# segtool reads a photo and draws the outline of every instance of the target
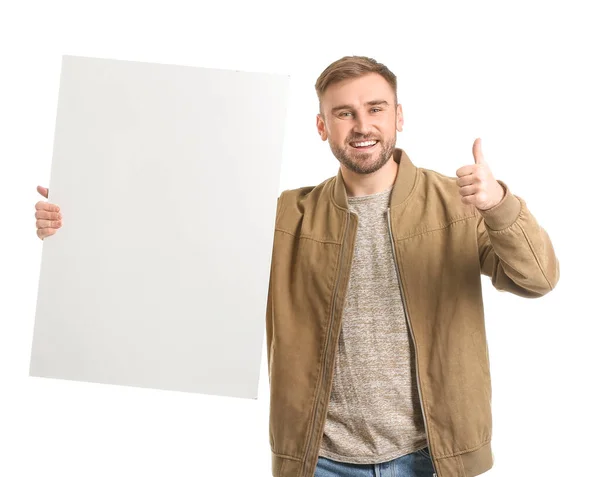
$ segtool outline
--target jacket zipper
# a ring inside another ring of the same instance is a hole
[[[340,263],[340,270],[337,277],[334,289],[334,294],[330,321],[324,353],[325,361],[323,368],[323,377],[321,381],[321,385],[328,380],[325,377],[328,370],[327,359],[330,340],[332,331],[338,292],[338,288],[342,270],[347,231],[350,220],[350,212],[347,210],[346,222],[342,239],[342,243]],[[313,444],[320,441],[315,434],[315,422],[318,422],[317,416],[319,413],[319,399],[317,396],[317,404],[312,418],[309,442],[306,454],[306,456],[310,456],[313,448]],[[304,466],[308,466],[308,459],[305,459]],[[300,475],[311,475],[304,472]]]
[[[396,272],[401,294],[402,301],[406,315],[415,351],[415,359],[417,379],[417,387],[419,395],[420,403],[429,450],[430,455],[432,455],[431,443],[428,432],[427,423],[423,407],[424,407],[420,386],[420,381],[418,367],[418,360],[414,335],[408,314],[408,310],[406,304],[402,282],[399,271],[395,248],[395,242],[394,242],[391,224],[391,208],[387,208],[387,216],[388,228],[391,244]],[[437,470],[432,457],[431,459],[434,470],[434,477],[437,477]]]

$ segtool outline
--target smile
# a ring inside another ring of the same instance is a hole
[[[375,146],[378,142],[379,141],[373,140],[369,141],[353,142],[350,142],[350,146],[356,149],[369,149]]]

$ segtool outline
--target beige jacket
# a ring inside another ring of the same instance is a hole
[[[511,193],[504,182],[499,181],[506,191],[504,199],[492,209],[482,211],[462,203],[456,179],[430,170],[416,167],[402,149],[396,149],[393,156],[399,167],[388,208],[388,222],[401,292],[416,353],[417,381],[430,452],[438,477],[471,477],[487,471],[493,464],[492,449],[491,382],[482,297],[481,273],[490,277],[495,288],[528,298],[541,297],[554,288],[559,278],[559,264],[549,237],[528,209],[523,199]],[[319,185],[284,191],[278,200],[266,318],[268,363],[270,382],[270,415],[269,430],[272,453],[272,473],[274,477],[314,477],[332,384],[332,373],[352,260],[358,217],[349,211],[344,183],[340,172]]]

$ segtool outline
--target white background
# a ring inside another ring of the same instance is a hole
[[[419,8],[396,1],[306,3],[222,2],[120,2],[14,2],[0,6],[0,198],[3,209],[0,233],[0,476],[147,476],[270,475],[268,420],[269,393],[264,350],[258,401],[31,377],[28,373],[42,246],[35,233],[34,204],[40,199],[35,186],[48,185],[62,54],[291,74],[292,88],[281,182],[281,190],[319,183],[337,172],[338,163],[316,132],[315,119],[318,107],[313,85],[323,68],[343,55],[368,55],[386,64],[398,77],[398,92],[405,116],[405,127],[397,142],[416,164],[452,176],[459,167],[473,163],[472,143],[481,136],[483,153],[494,174],[522,198],[551,237],[561,264],[561,279],[556,289],[541,299],[530,300],[495,291],[484,276],[486,322],[492,370],[495,466],[485,476],[600,475],[596,458],[599,419],[598,376],[598,261],[597,136],[599,128],[598,17],[592,13],[593,2],[494,2],[422,2]],[[148,191],[148,207],[152,207],[153,195]]]

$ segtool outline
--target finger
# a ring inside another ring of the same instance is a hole
[[[59,212],[52,212],[45,210],[36,210],[35,214],[35,218],[37,219],[58,220],[62,219],[62,214]]]
[[[465,204],[472,204],[474,203],[476,199],[474,198],[476,197],[474,193],[473,195],[470,195],[461,197],[461,201]]]
[[[474,184],[480,182],[480,180],[477,175],[473,174],[470,174],[456,179],[456,181],[459,187],[462,187]]]
[[[460,195],[465,196],[473,195],[478,192],[478,186],[474,185],[469,185],[471,186],[464,186],[459,189],[459,191]]]
[[[47,228],[52,228],[56,229],[61,227],[62,225],[62,220],[54,221],[55,220],[50,220],[38,219],[36,222],[36,226],[38,229]]]
[[[472,151],[475,161],[476,164],[481,164],[485,163],[484,157],[482,152],[481,143],[481,138],[476,138],[476,139],[473,144]]]
[[[456,172],[457,177],[461,177],[474,173],[477,169],[478,165],[469,165],[459,168]]]
[[[55,234],[57,230],[58,229],[43,228],[37,230],[37,236],[42,240],[47,237]]]
[[[46,198],[48,198],[49,189],[38,185],[37,187],[37,191],[43,196]]]
[[[60,211],[60,207],[55,204],[52,204],[44,201],[40,201],[35,204],[35,209],[38,210],[45,210],[53,212],[58,212]]]

